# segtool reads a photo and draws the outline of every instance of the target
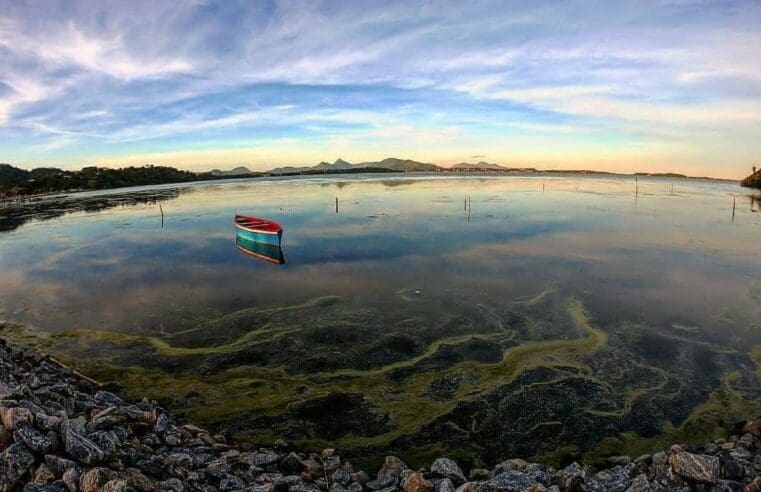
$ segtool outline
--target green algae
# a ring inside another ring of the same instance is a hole
[[[507,304],[528,310],[515,312],[478,304],[485,325],[468,324],[469,333],[448,335],[448,326],[459,319],[457,314],[442,312],[434,324],[442,328],[437,338],[413,330],[427,322],[423,315],[402,312],[390,331],[375,338],[393,340],[401,326],[409,331],[399,331],[400,340],[410,340],[415,349],[405,352],[403,360],[391,360],[376,367],[346,368],[298,373],[281,364],[238,364],[232,367],[214,367],[214,357],[226,356],[285,340],[313,335],[310,343],[328,341],[337,332],[362,329],[360,321],[375,322],[366,311],[349,309],[340,298],[322,298],[295,306],[267,309],[246,309],[172,334],[156,336],[79,329],[52,334],[16,329],[11,337],[21,345],[43,347],[69,364],[101,380],[118,384],[124,395],[135,399],[144,396],[157,400],[193,422],[213,428],[240,421],[236,429],[237,438],[265,445],[302,425],[299,421],[249,425],[257,419],[288,415],[304,403],[333,394],[361,394],[369,408],[388,419],[392,427],[374,434],[348,433],[332,440],[316,435],[297,435],[290,440],[309,449],[328,446],[346,449],[380,449],[421,432],[424,426],[453,412],[457,405],[482,398],[529,372],[543,368],[553,370],[557,377],[523,384],[513,390],[513,394],[570,381],[590,382],[606,394],[606,402],[591,402],[577,411],[595,418],[623,419],[639,400],[666,391],[670,376],[663,368],[635,361],[602,372],[590,364],[593,356],[611,351],[609,333],[595,325],[579,299],[573,297],[560,301],[548,289],[537,296]],[[603,439],[597,448],[583,455],[586,462],[596,462],[611,454],[635,454],[660,447],[673,440],[692,442],[727,433],[720,420],[729,417],[740,419],[761,412],[758,402],[748,401],[731,386],[738,374],[727,374],[718,389],[677,429],[665,422],[662,435],[646,439],[631,431]],[[527,332],[503,320],[547,316],[567,329],[568,338],[532,340],[523,338]],[[429,363],[457,348],[476,342],[503,346],[500,360],[488,362],[467,358],[442,365]],[[478,462],[477,451],[433,444],[410,446],[399,453],[422,465],[437,455],[458,453],[471,462]],[[560,443],[555,451],[542,451],[534,457],[551,464],[582,455],[580,448]],[[529,422],[523,434],[525,438],[563,427],[563,420],[550,418]],[[449,379],[461,380],[444,399],[431,397],[432,382]],[[314,333],[297,322],[313,309],[323,312],[323,318],[310,319],[314,327],[328,331]],[[214,333],[214,340],[230,339],[202,347],[192,337],[202,338],[206,330],[233,327]],[[628,381],[626,371],[634,368],[649,377],[635,383]],[[761,378],[761,346],[752,350],[757,376]],[[176,361],[180,366],[152,365],[153,361]],[[97,352],[82,353],[99,343]],[[404,378],[391,377],[403,369]],[[428,307],[431,313],[441,306]],[[199,372],[200,366],[213,369]],[[123,353],[121,360],[111,355]]]

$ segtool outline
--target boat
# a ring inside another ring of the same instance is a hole
[[[285,257],[280,246],[271,245],[249,240],[237,235],[236,238],[236,247],[243,253],[247,255],[263,261],[275,264],[285,264]]]
[[[237,236],[246,240],[258,243],[280,247],[283,229],[277,222],[272,221],[256,217],[236,214],[234,221]]]

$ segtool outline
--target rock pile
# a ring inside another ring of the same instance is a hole
[[[443,457],[434,461],[429,470],[413,470],[397,457],[388,456],[382,468],[372,477],[328,449],[318,454],[297,454],[280,441],[270,449],[231,444],[226,438],[189,424],[182,425],[155,403],[145,400],[131,404],[108,392],[100,390],[97,384],[40,355],[0,342],[0,491],[21,490],[28,492],[206,491],[212,490],[278,492],[294,491],[407,492],[578,491],[623,491],[704,490],[761,492],[761,420],[748,421],[741,436],[716,441],[698,449],[675,446],[668,451],[631,459],[625,456],[610,458],[610,467],[598,471],[575,463],[559,470],[518,459],[504,461],[491,470],[473,469],[466,475],[456,462]]]

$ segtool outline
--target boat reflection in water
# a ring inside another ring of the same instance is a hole
[[[258,242],[245,238],[240,235],[236,235],[236,246],[239,250],[248,255],[263,261],[276,264],[285,264],[285,258],[282,249],[279,245],[272,245]]]

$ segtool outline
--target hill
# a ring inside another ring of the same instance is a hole
[[[374,173],[384,170],[402,172],[422,172],[441,171],[440,167],[434,164],[420,162],[407,159],[391,158],[387,158],[380,161],[365,162],[353,164],[340,158],[333,163],[321,162],[315,166],[307,167],[298,167],[288,166],[276,168],[267,172],[270,174],[285,174],[312,173],[321,171],[330,172],[350,171],[359,172],[364,169],[372,169]]]
[[[482,161],[477,163],[473,163],[463,162],[457,163],[451,166],[451,169],[462,170],[507,170],[508,168],[502,166],[497,164]]]
[[[226,176],[217,176],[210,173],[199,173],[179,170],[173,167],[148,165],[140,167],[111,168],[97,167],[86,167],[78,171],[71,171],[50,167],[37,168],[30,171],[14,167],[8,164],[0,164],[0,197],[8,197],[60,192],[110,189],[114,188],[220,179]],[[249,176],[255,175],[249,172]]]
[[[240,166],[228,171],[224,171],[217,169],[213,170],[209,173],[215,176],[233,177],[236,176],[249,176],[255,174],[247,168]]]

